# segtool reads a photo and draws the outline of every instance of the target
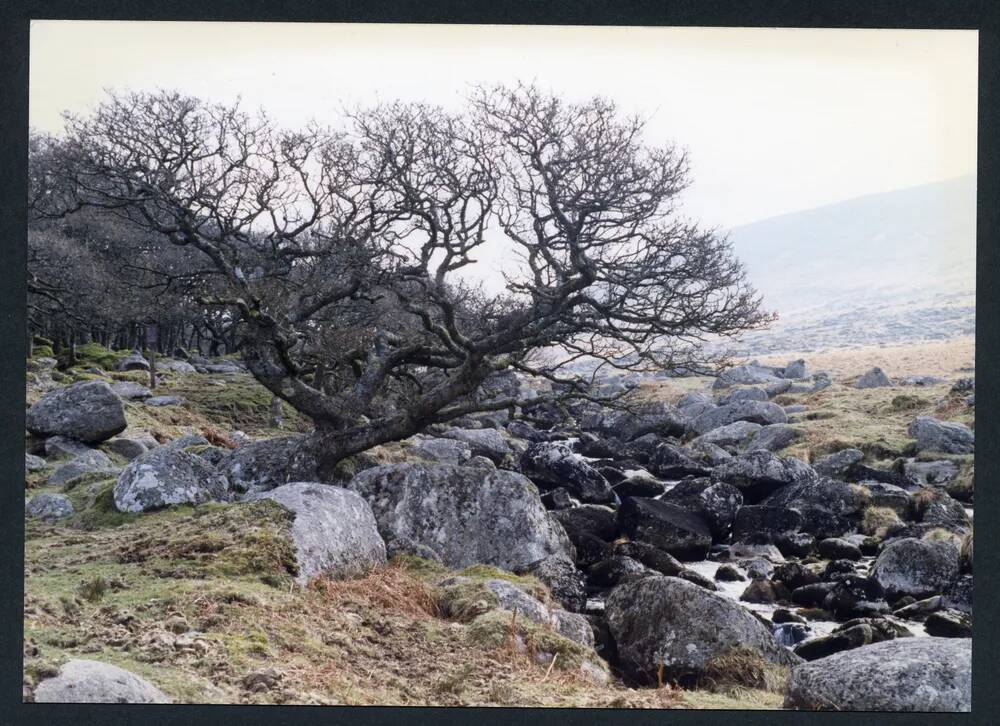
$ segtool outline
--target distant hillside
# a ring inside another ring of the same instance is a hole
[[[751,281],[763,295],[766,308],[778,312],[781,319],[770,334],[747,337],[751,350],[758,352],[946,338],[974,332],[976,183],[972,176],[859,198],[804,211],[784,215],[733,229],[729,235],[738,256],[744,261]]]

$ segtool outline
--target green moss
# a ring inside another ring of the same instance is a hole
[[[470,578],[479,581],[484,581],[492,579],[502,579],[517,585],[529,594],[542,602],[547,602],[552,598],[548,588],[532,575],[517,575],[489,565],[481,564],[474,564],[460,571],[458,575]]]
[[[480,647],[495,649],[510,645],[512,636],[518,637],[530,653],[549,653],[557,655],[555,668],[565,670],[578,670],[585,660],[599,666],[604,664],[593,650],[568,639],[551,629],[534,623],[522,617],[513,617],[513,613],[500,610],[491,610],[475,618],[467,627],[466,635],[468,640]]]
[[[118,361],[127,356],[130,351],[112,351],[95,342],[91,342],[76,346],[76,365],[82,367],[96,366],[105,369],[112,369]],[[60,364],[65,365],[68,361],[68,351],[64,351],[60,356]]]
[[[447,617],[462,622],[467,622],[498,607],[499,600],[496,594],[488,588],[480,581],[466,581],[439,588],[437,592],[437,605],[441,613]]]
[[[55,356],[53,349],[50,345],[37,345],[33,347],[31,358],[54,358]]]
[[[428,559],[405,553],[398,553],[391,559],[390,564],[401,568],[424,579],[439,579],[441,575],[449,571],[442,564]]]

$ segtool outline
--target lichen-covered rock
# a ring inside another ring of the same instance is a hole
[[[527,571],[548,587],[554,598],[566,609],[575,612],[579,612],[584,608],[587,598],[582,575],[568,556],[561,554],[553,554],[531,565]]]
[[[874,711],[943,712],[971,710],[972,650],[971,639],[900,638],[864,646],[792,667],[784,707],[795,709],[853,711]]]
[[[802,525],[802,516],[797,510],[785,506],[775,505],[746,505],[739,509],[734,520],[732,533],[734,540],[738,540],[751,537],[756,538],[763,542],[774,543],[782,536],[798,532]]]
[[[492,428],[474,429],[450,428],[441,435],[445,438],[454,439],[466,443],[470,448],[473,455],[480,455],[488,458],[498,465],[503,464],[509,460],[513,453],[510,447],[497,429]]]
[[[648,464],[649,469],[658,476],[667,479],[675,479],[690,475],[703,476],[709,472],[709,466],[693,459],[688,450],[666,441],[655,448]]]
[[[616,496],[608,481],[582,458],[571,450],[567,444],[555,442],[540,442],[529,445],[520,460],[522,472],[530,479],[545,488],[564,487],[572,495],[584,502],[601,504],[616,501]]]
[[[68,661],[60,667],[58,675],[41,681],[34,689],[34,702],[42,703],[170,703],[170,699],[150,682],[122,668],[97,661],[80,659]]]
[[[857,379],[855,383],[855,388],[862,389],[880,387],[890,387],[893,385],[891,379],[878,367],[874,367],[868,371]]]
[[[127,425],[121,400],[105,381],[85,381],[49,392],[27,410],[26,427],[29,432],[45,437],[58,435],[86,443],[96,443],[108,439],[124,430]]]
[[[297,581],[302,584],[321,574],[340,579],[364,575],[374,568],[386,562],[386,548],[370,506],[363,498],[353,491],[320,483],[297,482],[283,485],[272,490],[255,494],[250,499],[270,499],[292,511],[295,516],[291,531],[298,565]]]
[[[42,458],[26,452],[25,457],[25,470],[30,473],[42,470],[48,466],[47,462]]]
[[[178,504],[198,504],[209,501],[227,501],[230,497],[228,481],[203,459],[185,451],[163,447],[159,447],[133,460],[119,476],[113,491],[115,507],[121,512],[141,512]]]
[[[943,422],[928,416],[921,416],[912,421],[907,429],[908,435],[917,440],[917,448],[920,452],[925,450],[953,454],[965,454],[974,452],[974,435],[967,425],[956,422]]]
[[[787,422],[787,416],[781,407],[768,401],[742,400],[707,411],[699,415],[691,422],[690,427],[695,433],[701,435],[725,425],[738,421],[747,421],[763,425]]]
[[[154,397],[148,398],[144,401],[145,405],[156,407],[177,406],[182,405],[187,401],[182,397],[178,396],[156,396]]]
[[[234,491],[251,494],[272,489],[291,482],[314,481],[318,479],[316,456],[308,445],[305,436],[289,436],[250,443],[235,449],[218,463],[218,470],[227,477]]]
[[[73,480],[84,475],[93,474],[100,474],[111,476],[117,474],[119,470],[105,453],[97,450],[91,450],[76,456],[68,462],[55,469],[48,479],[49,486],[63,486],[69,484]]]
[[[655,682],[658,666],[664,665],[664,676],[671,679],[702,673],[708,661],[734,648],[745,648],[758,654],[767,661],[781,665],[792,665],[799,659],[776,641],[768,627],[748,610],[728,598],[678,578],[651,576],[621,585],[611,592],[606,604],[606,619],[617,646],[619,663],[630,676],[643,682]]]
[[[179,360],[157,360],[156,365],[158,370],[167,370],[185,374],[193,374],[197,372],[195,368],[190,362]]]
[[[882,585],[890,599],[907,595],[918,599],[938,594],[959,575],[959,549],[949,542],[920,540],[913,538],[902,538],[888,543],[882,550],[873,564],[872,575]]]
[[[28,517],[35,518],[50,522],[70,516],[75,512],[74,507],[66,495],[50,493],[43,493],[34,496],[25,504],[25,512]]]
[[[865,496],[847,483],[834,479],[822,477],[818,478],[805,478],[783,486],[763,500],[764,505],[791,507],[801,510],[805,507],[818,507],[829,511],[837,515],[851,515],[862,511],[867,504]]]
[[[360,472],[346,486],[369,501],[384,539],[406,537],[435,551],[448,567],[463,567],[478,563],[489,564],[509,570],[521,569],[551,554],[573,555],[572,547],[564,530],[543,507],[536,487],[525,477],[514,472],[482,467],[406,463],[380,466]]]

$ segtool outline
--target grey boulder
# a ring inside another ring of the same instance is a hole
[[[572,546],[562,526],[544,509],[536,487],[525,477],[514,472],[485,467],[404,463],[380,466],[360,472],[345,486],[359,494],[371,505],[381,534],[387,540],[404,537],[434,550],[446,566],[459,568],[478,563],[489,564],[509,570],[522,569],[551,554],[573,555]]]
[[[119,470],[107,455],[97,450],[91,450],[76,456],[68,462],[60,466],[49,476],[48,483],[54,486],[64,486],[71,483],[76,478],[90,474],[103,474],[110,476],[117,474]]]
[[[974,453],[974,435],[967,425],[955,422],[943,422],[929,416],[921,416],[914,420],[907,428],[908,435],[917,440],[917,449],[921,451],[926,450],[952,454],[961,454]]]
[[[520,462],[522,472],[531,480],[546,488],[563,487],[581,501],[591,503],[606,503],[616,501],[616,496],[611,486],[604,476],[579,455],[573,452],[568,445],[560,442],[540,442],[530,444],[522,456]]]
[[[735,601],[679,578],[659,576],[651,576],[629,582],[614,589],[607,600],[605,617],[617,648],[619,664],[632,677],[643,682],[654,682],[659,665],[664,666],[664,676],[671,679],[703,672],[708,662],[732,649],[748,649],[768,661],[780,665],[792,665],[800,660],[775,640],[769,627]]]
[[[34,689],[34,702],[42,703],[170,703],[170,699],[150,682],[126,670],[103,662],[79,659],[69,661],[62,665],[57,676],[42,680]]]
[[[110,385],[112,389],[120,398],[131,400],[147,399],[153,396],[152,391],[147,387],[137,383],[129,381],[119,381]]]
[[[260,441],[244,445],[227,454],[218,464],[218,470],[225,475],[234,491],[251,494],[272,489],[291,482],[313,481],[318,478],[318,462],[304,436],[290,436]]]
[[[972,639],[914,638],[893,639],[838,653],[792,668],[784,706],[791,709],[858,711],[955,712],[971,710]]]
[[[96,443],[108,439],[124,430],[127,425],[121,400],[105,381],[89,381],[74,384],[48,393],[27,410],[26,427],[29,432],[45,437],[58,435],[86,443]]]
[[[768,401],[743,400],[721,406],[698,415],[691,423],[690,428],[699,435],[737,421],[748,421],[762,425],[787,422],[787,417],[782,407]]]
[[[25,512],[28,517],[50,522],[70,516],[75,512],[74,507],[68,498],[63,494],[43,493],[35,496],[25,504]]]
[[[150,366],[148,361],[144,358],[142,354],[137,351],[133,351],[118,361],[114,368],[118,371],[149,370]]]
[[[884,546],[873,565],[872,575],[884,589],[888,597],[893,598],[909,595],[919,599],[941,593],[959,574],[959,551],[952,543],[944,541],[929,541],[912,538],[902,538],[891,542]]]
[[[853,467],[863,459],[863,452],[857,449],[850,448],[841,450],[820,459],[812,464],[816,472],[822,476],[837,478],[845,478]]]
[[[36,472],[42,470],[48,466],[47,462],[41,457],[26,453],[25,456],[25,468],[26,472]]]
[[[707,444],[713,444],[719,446],[740,446],[755,436],[763,428],[760,424],[747,421],[736,421],[736,422],[716,428],[691,440],[692,447]]]
[[[297,580],[301,585],[322,574],[339,579],[366,575],[373,568],[386,563],[386,548],[370,506],[363,498],[353,491],[320,483],[297,482],[288,484],[251,496],[251,500],[264,499],[272,500],[294,513],[294,519],[291,530],[298,566]]]
[[[868,371],[857,379],[855,383],[855,388],[861,389],[881,387],[891,387],[893,383],[880,367],[874,367]]]
[[[224,476],[200,457],[182,450],[160,447],[144,454],[131,462],[118,477],[113,493],[116,508],[123,512],[141,512],[179,504],[198,504],[209,501],[224,501],[229,499],[229,484]]]

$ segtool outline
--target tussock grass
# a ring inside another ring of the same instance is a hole
[[[889,531],[903,523],[896,511],[889,507],[874,507],[870,506],[864,510],[860,528],[863,534],[883,539]]]

